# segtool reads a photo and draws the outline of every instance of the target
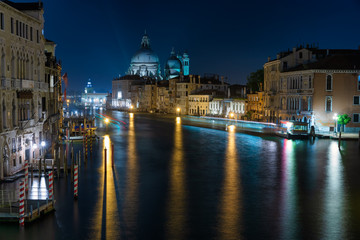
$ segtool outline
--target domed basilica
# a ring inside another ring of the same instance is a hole
[[[184,75],[184,76],[189,75],[189,57],[187,53],[183,53],[182,55],[176,55],[174,49],[172,51],[170,56],[166,62],[164,72],[164,76],[162,76],[160,69],[160,62],[158,57],[156,53],[151,49],[150,44],[150,40],[147,34],[145,33],[142,38],[141,45],[140,49],[133,55],[127,75],[137,75],[141,77],[149,77],[154,78],[158,80],[166,79],[167,80]]]

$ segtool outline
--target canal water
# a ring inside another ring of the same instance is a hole
[[[77,201],[73,201],[73,190],[70,177],[55,179],[56,212],[22,228],[17,225],[0,224],[0,239],[204,239],[360,239],[360,154],[357,141],[343,141],[340,152],[336,141],[323,139],[314,141],[300,140],[291,140],[275,137],[263,137],[185,125],[181,121],[174,118],[158,118],[148,115],[111,112],[112,118],[119,120],[118,124],[104,125],[102,121],[98,121],[98,134],[100,138],[94,145],[94,151],[87,164],[81,164],[79,176],[79,197]],[[46,198],[46,182],[35,179],[31,186],[31,196]],[[108,149],[114,144],[115,168],[111,167],[111,150],[105,158],[103,148]],[[81,143],[74,143],[75,152],[83,148]]]

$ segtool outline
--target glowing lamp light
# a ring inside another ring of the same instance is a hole
[[[291,122],[287,122],[286,125],[288,129],[292,127],[293,123]]]
[[[109,123],[109,119],[108,118],[104,118],[106,119],[104,120],[107,125]]]
[[[232,118],[234,117],[234,113],[230,113],[229,117],[230,115],[230,118]]]
[[[45,147],[46,144],[45,141],[42,141],[41,144],[42,147]]]
[[[130,105],[130,109],[133,109],[134,108],[133,105]]]
[[[229,126],[228,127],[228,128],[230,132],[234,132],[236,128],[235,125],[231,125]]]
[[[338,114],[336,112],[333,117],[334,120],[337,120],[338,118]]]
[[[37,144],[35,143],[32,145],[34,150],[35,149],[37,148]]]
[[[175,110],[178,112],[180,112],[181,109],[179,107]]]

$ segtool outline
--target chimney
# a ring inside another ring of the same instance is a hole
[[[326,50],[326,55],[329,55],[329,49]]]
[[[229,99],[231,94],[230,93],[230,88],[228,88],[228,97]]]
[[[277,54],[277,59],[280,59],[280,54]]]
[[[269,63],[271,59],[269,55],[268,60]]]
[[[296,51],[296,47],[293,47],[293,53],[297,52]]]
[[[224,85],[224,78],[225,77],[221,76],[221,84]]]

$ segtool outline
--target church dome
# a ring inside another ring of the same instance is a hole
[[[165,70],[166,78],[169,79],[176,77],[177,77],[181,74],[182,64],[180,60],[176,55],[174,49],[173,49],[170,56],[167,61],[165,65]]]
[[[131,60],[131,63],[152,63],[156,64],[159,63],[159,59],[157,55],[149,48],[141,48],[135,53]]]

